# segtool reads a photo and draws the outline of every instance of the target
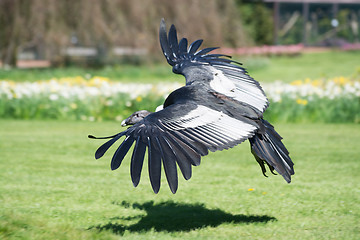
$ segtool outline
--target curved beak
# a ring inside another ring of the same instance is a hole
[[[131,116],[130,116],[122,121],[121,124],[122,128],[123,127],[130,125],[134,125],[130,122],[132,122],[133,116],[132,114]]]
[[[128,119],[123,120],[121,123],[122,128],[123,127],[127,126],[127,122],[125,121]]]

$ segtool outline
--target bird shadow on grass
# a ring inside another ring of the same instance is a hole
[[[93,226],[88,229],[96,229],[99,231],[111,231],[116,234],[122,235],[125,231],[134,232],[144,232],[152,230],[169,232],[188,231],[208,227],[215,227],[224,223],[241,224],[262,223],[266,223],[270,221],[276,221],[276,218],[265,215],[248,215],[238,214],[234,215],[221,210],[221,209],[207,209],[204,204],[198,203],[193,204],[183,203],[177,203],[172,201],[168,201],[155,204],[153,201],[142,203],[134,203],[132,204],[124,201],[120,203],[114,201],[113,204],[126,208],[138,209],[146,212],[147,213],[136,216],[128,217],[119,217],[111,218],[107,224]]]

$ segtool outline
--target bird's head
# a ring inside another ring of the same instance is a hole
[[[150,114],[152,113],[146,110],[140,110],[135,112],[130,116],[121,122],[121,126],[124,126],[133,125],[139,122],[144,119],[144,118]]]

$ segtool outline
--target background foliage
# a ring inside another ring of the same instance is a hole
[[[165,18],[168,23],[172,23],[178,26],[184,26],[178,30],[183,35],[207,39],[207,45],[221,45],[238,46],[245,45],[249,40],[242,27],[240,16],[237,11],[235,1],[206,0],[196,1],[187,0],[181,1],[153,0],[135,0],[131,1],[123,0],[112,0],[102,1],[92,0],[66,1],[47,0],[45,5],[43,0],[31,0],[27,1],[17,0],[1,0],[0,5],[0,37],[4,40],[0,42],[0,55],[4,64],[15,64],[17,53],[21,48],[37,48],[39,53],[46,59],[51,59],[53,63],[64,63],[62,51],[67,46],[77,45],[84,46],[94,46],[101,50],[116,46],[122,46],[144,48],[153,53],[154,49],[158,50],[158,40],[157,36],[160,19]],[[160,52],[156,51],[155,56],[160,56]]]

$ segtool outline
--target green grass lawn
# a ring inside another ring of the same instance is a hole
[[[267,58],[265,57],[248,57],[236,56],[234,59],[243,63],[248,70],[250,75],[261,82],[271,82],[277,80],[288,82],[301,79],[312,78],[343,76],[348,77],[360,72],[360,51],[327,51],[329,52],[311,53],[305,53],[298,56],[284,56]],[[110,66],[100,69],[66,68],[44,69],[16,69],[8,70],[0,69],[0,80],[7,79],[17,81],[28,81],[47,80],[56,77],[56,78],[81,76],[89,78],[92,76],[100,76],[107,77],[115,81],[147,83],[160,82],[165,81],[170,82],[177,81],[183,83],[183,77],[172,73],[171,68],[164,59],[163,64],[135,66],[129,65]]]
[[[52,78],[72,77],[81,76],[85,78],[90,78],[94,76],[99,76],[106,77],[114,81],[141,83],[152,83],[166,81],[170,82],[173,81],[182,81],[183,77],[173,74],[171,70],[171,66],[166,64],[155,64],[154,65],[146,64],[138,66],[134,65],[127,65],[109,66],[99,69],[74,67],[62,68],[29,69],[14,69],[8,70],[0,69],[0,80],[27,81],[48,80]]]
[[[180,179],[178,194],[172,195],[164,179],[160,193],[156,195],[152,192],[145,167],[140,185],[133,189],[129,174],[129,156],[125,160],[119,170],[111,171],[109,165],[114,148],[102,160],[94,160],[94,151],[104,141],[87,139],[87,134],[108,135],[121,129],[117,122],[76,122],[0,120],[0,239],[120,239],[248,239],[358,239],[360,232],[360,147],[360,124],[276,124],[276,128],[282,135],[294,161],[296,173],[291,184],[287,184],[280,176],[263,177],[259,167],[251,155],[248,142],[230,150],[211,154],[204,158],[201,165],[193,169],[193,177],[188,181]]]
[[[307,53],[297,56],[286,56],[267,58],[261,58],[239,59],[249,71],[250,75],[260,82],[271,82],[276,81],[291,82],[295,80],[303,80],[307,78],[315,79],[320,78],[326,78],[340,76],[349,77],[360,73],[360,51],[349,51],[345,52],[339,51],[326,51],[328,52]]]

